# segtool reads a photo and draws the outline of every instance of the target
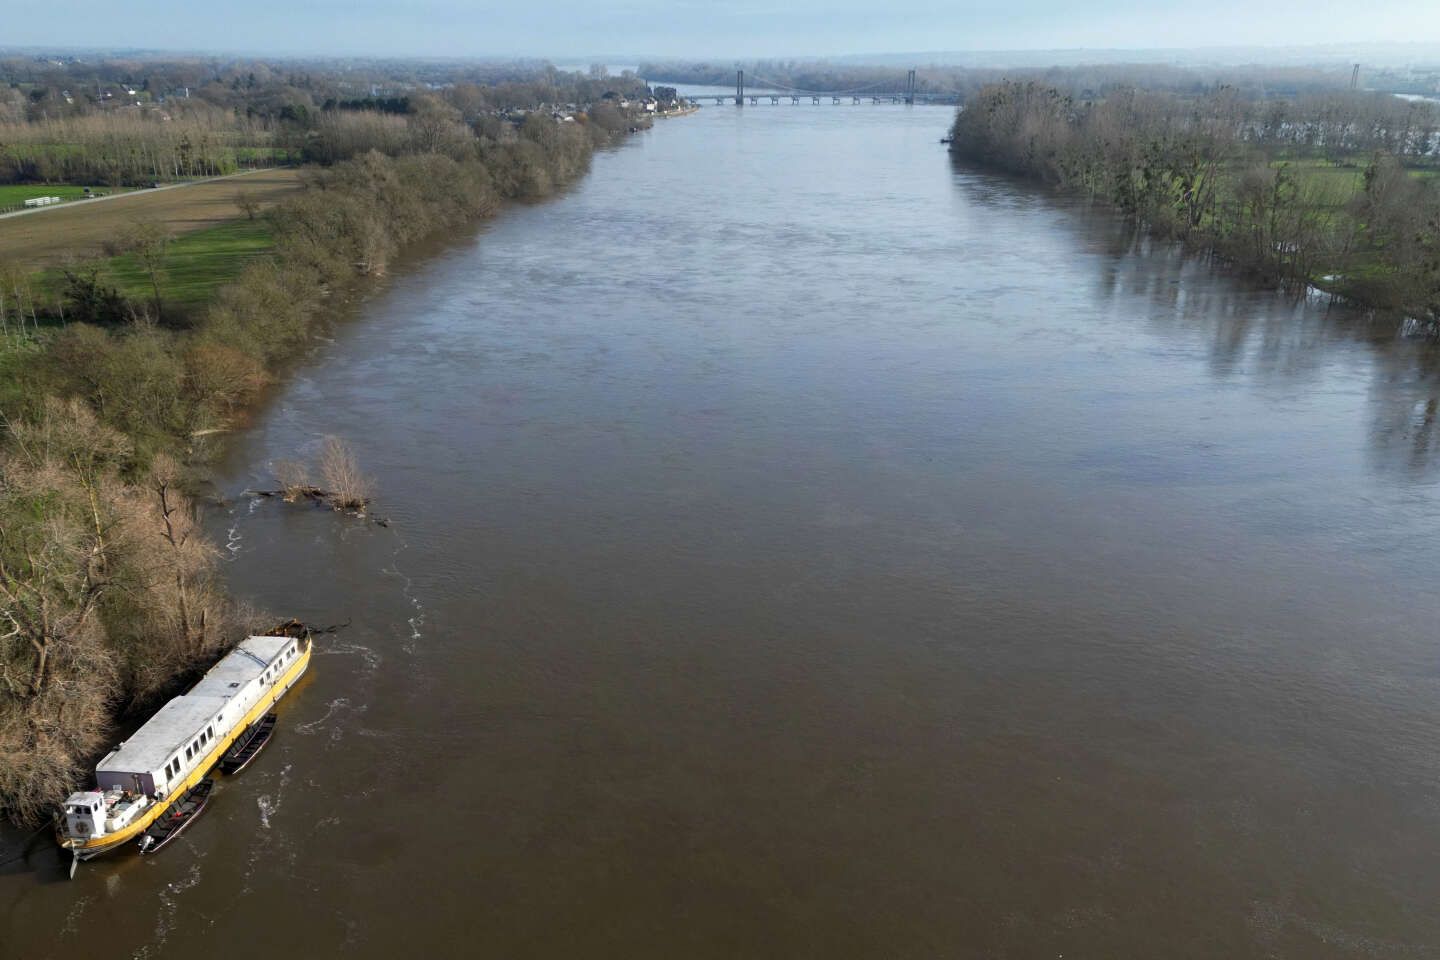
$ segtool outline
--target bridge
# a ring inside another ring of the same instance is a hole
[[[847,102],[853,105],[868,102],[875,104],[889,103],[894,104],[955,104],[959,102],[959,91],[919,91],[916,71],[912,68],[908,73],[903,91],[895,92],[887,81],[849,90],[829,91],[802,90],[772,81],[759,81],[765,92],[746,94],[744,70],[737,70],[735,94],[706,94],[687,97],[691,102],[698,103],[713,99],[717,105],[732,102],[737,106],[744,106],[747,100],[752,105],[759,105],[763,102],[778,105],[788,100],[792,106],[807,102],[817,106],[828,99],[833,106]]]

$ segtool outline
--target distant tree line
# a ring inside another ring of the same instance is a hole
[[[301,162],[330,163],[374,148],[389,154],[411,149],[414,136],[434,140],[442,126],[469,125],[475,134],[495,136],[500,127],[488,122],[509,111],[548,107],[582,111],[610,92],[637,98],[648,90],[633,74],[604,78],[563,72],[548,66],[492,68],[463,64],[417,71],[414,65],[379,62],[341,72],[308,62],[123,60],[55,65],[0,59],[0,183],[78,183],[108,185],[142,185],[153,181],[224,174],[259,165]],[[474,138],[457,131],[456,142]]]
[[[0,182],[75,183],[110,185],[137,185],[153,181],[219,175],[236,171],[241,165],[254,160],[258,150],[269,153],[278,141],[273,126],[261,120],[235,116],[226,111],[199,105],[178,114],[97,114],[0,126]]]
[[[1195,96],[1225,84],[1250,100],[1334,91],[1349,84],[1349,70],[1335,67],[1231,67],[1206,69],[1155,64],[1099,64],[1079,66],[1013,68],[934,66],[916,63],[917,93],[956,96],[962,103],[988,85],[1011,79],[1041,83],[1081,97],[1100,97],[1121,89],[1136,88]],[[822,91],[864,90],[875,95],[897,95],[906,91],[908,69],[888,66],[793,60],[759,60],[739,62],[652,61],[639,64],[639,74],[652,81],[733,87],[737,70],[744,70],[748,87],[759,89],[769,83],[799,90]]]
[[[1259,274],[1298,288],[1312,283],[1361,302],[1440,322],[1440,190],[1433,172],[1440,149],[1440,111],[1433,104],[1405,102],[1385,95],[1340,92],[1279,102],[1253,101],[1228,88],[1195,97],[1130,89],[1099,100],[1082,100],[1056,88],[1036,83],[1009,82],[987,86],[956,114],[952,150],[960,158],[1056,185],[1109,203],[1162,235],[1177,237],[1226,257]]]

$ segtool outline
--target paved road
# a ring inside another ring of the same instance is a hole
[[[140,220],[158,222],[175,236],[203,229],[245,216],[237,195],[244,194],[260,206],[269,206],[301,188],[302,171],[295,168],[276,168],[111,196],[83,202],[64,203],[34,211],[46,216],[22,216],[0,219],[0,260],[38,267],[56,264],[69,258],[105,255],[108,245]]]
[[[104,202],[113,201],[139,196],[149,196],[162,191],[179,189],[272,171],[279,168],[267,168],[263,170],[250,170],[225,176],[167,184],[158,187],[96,197],[84,202],[81,198],[56,204],[31,208],[0,214],[0,220],[49,212],[65,208],[77,202],[83,202],[88,206]]]

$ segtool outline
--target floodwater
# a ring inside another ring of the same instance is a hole
[[[1383,322],[1274,295],[1068,200],[952,164],[939,144],[946,108],[790,104],[716,108],[660,125],[601,158],[575,191],[434,247],[339,324],[235,444],[217,483],[226,496],[270,485],[273,460],[312,457],[326,434],[348,437],[377,486],[386,528],[303,507],[242,499],[212,517],[234,591],[276,613],[345,629],[321,638],[311,673],[286,702],[274,743],[245,774],[221,781],[205,818],[161,856],[95,861],[66,883],[60,858],[44,840],[0,875],[0,952],[5,958],[312,957],[1416,958],[1440,956],[1440,640],[1435,575],[1440,565],[1440,354]]]

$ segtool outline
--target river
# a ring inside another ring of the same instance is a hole
[[[1440,564],[1440,352],[1378,320],[1282,297],[1129,231],[1109,214],[952,163],[941,146],[948,108],[784,103],[670,119],[603,156],[570,194],[429,245],[332,331],[232,446],[215,485],[234,505],[211,516],[235,593],[277,614],[349,627],[319,639],[312,671],[285,702],[275,742],[243,776],[221,780],[207,815],[161,856],[101,859],[67,882],[52,845],[0,870],[0,955],[9,958],[156,957],[1096,958],[1429,957],[1440,954],[1440,666],[1435,573]],[[376,483],[386,527],[238,494],[272,484],[271,462],[313,455],[328,434],[347,437]]]

